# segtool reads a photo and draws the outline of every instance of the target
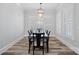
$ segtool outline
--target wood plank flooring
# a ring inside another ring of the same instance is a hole
[[[45,55],[77,55],[77,54],[65,45],[57,39],[53,37],[52,36],[49,40],[49,53],[45,53]],[[31,53],[28,53],[28,38],[23,38],[22,40],[18,42],[13,46],[5,52],[1,55],[32,55],[32,50],[31,48]],[[42,55],[42,51],[38,49],[35,50],[35,55]]]

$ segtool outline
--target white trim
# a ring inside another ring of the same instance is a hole
[[[13,41],[1,49],[0,50],[0,55],[11,47],[22,39],[24,36],[22,36],[18,38]]]
[[[61,41],[61,42],[67,46],[76,53],[79,54],[79,48],[76,47],[71,44],[65,40],[64,39],[64,38],[57,35],[55,37]]]

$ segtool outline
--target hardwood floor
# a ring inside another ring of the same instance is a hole
[[[66,46],[61,42],[57,39],[53,37],[49,39],[49,53],[45,53],[45,55],[78,55],[76,53]],[[28,39],[27,38],[23,38],[22,40],[18,42],[13,46],[1,55],[32,55],[32,50],[31,48],[31,53],[28,53]],[[35,50],[35,55],[42,55],[42,51],[38,49]]]

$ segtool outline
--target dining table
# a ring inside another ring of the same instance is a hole
[[[33,42],[33,44],[32,45],[34,45],[32,46],[33,47],[33,54],[34,54],[34,50],[35,50],[35,48],[38,48],[43,50],[43,54],[44,54],[44,46],[46,47],[46,50],[47,52],[49,51],[49,43],[48,43],[49,42],[49,34],[50,34],[50,31],[40,31],[39,29],[38,31],[31,31],[31,34],[30,37],[31,37],[31,39],[29,38],[29,40],[32,40],[31,42]],[[29,41],[29,51],[30,51],[30,48],[31,46],[30,45],[31,44],[30,41]],[[33,39],[33,40],[32,39]]]

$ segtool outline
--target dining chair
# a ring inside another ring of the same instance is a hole
[[[46,32],[45,41],[44,41],[46,44],[47,54],[49,51],[49,36],[51,31],[46,30]]]
[[[32,33],[34,33],[30,30],[28,30],[28,35],[29,33],[28,37],[29,41],[29,48],[28,53],[30,53],[30,49],[33,42],[33,38]]]
[[[34,54],[35,48],[42,48],[42,52],[44,56],[44,37],[45,33],[33,33],[33,56]],[[35,39],[37,40],[37,46],[35,46],[35,41],[34,43]],[[42,46],[40,46],[41,40],[43,41],[42,44]],[[35,37],[36,35],[36,38]]]

